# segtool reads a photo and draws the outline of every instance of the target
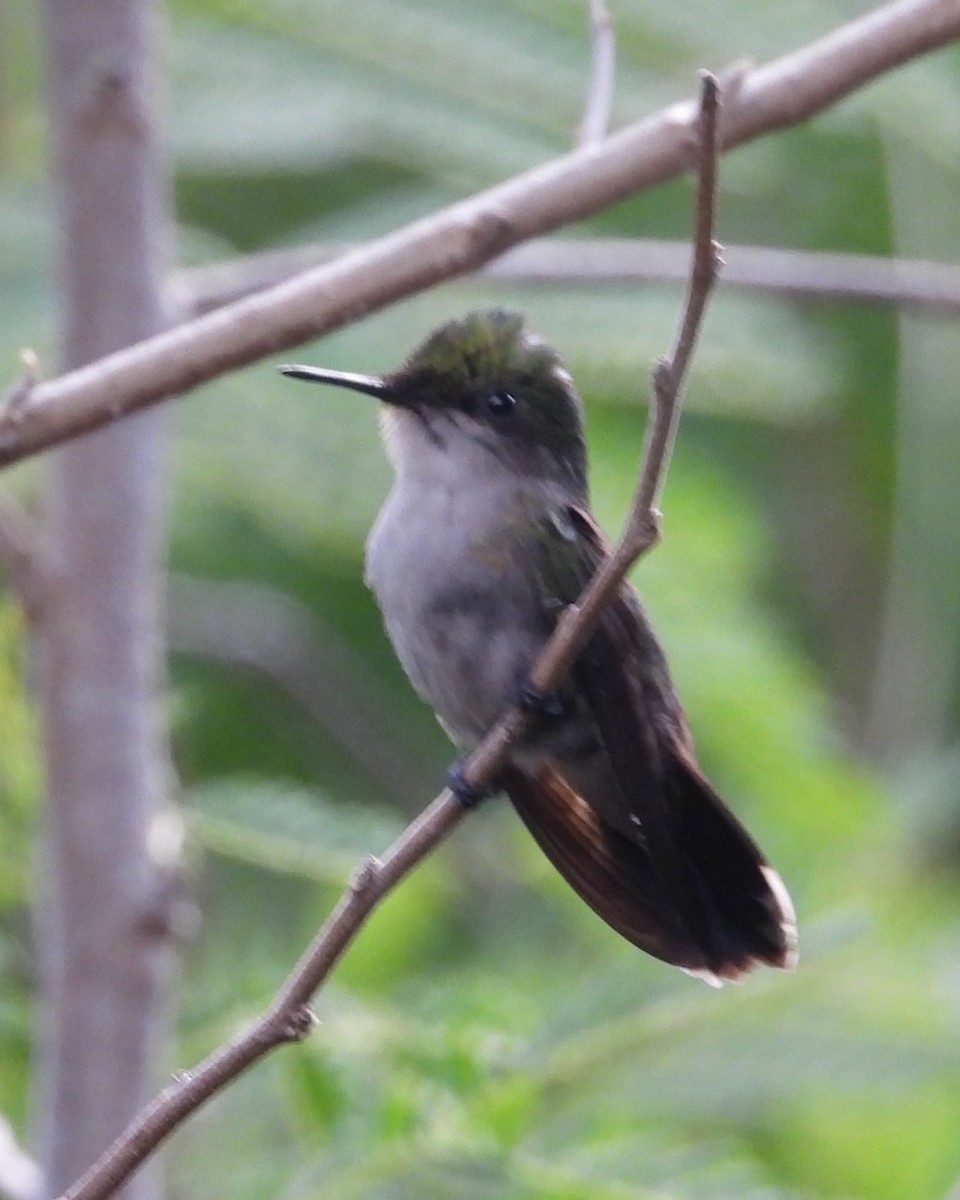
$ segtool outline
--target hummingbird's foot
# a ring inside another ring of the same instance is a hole
[[[477,807],[496,792],[496,788],[487,786],[479,787],[472,784],[465,778],[463,762],[459,760],[449,769],[447,777],[447,786],[463,808],[469,810]]]
[[[570,715],[571,707],[558,690],[543,691],[526,682],[519,687],[517,702],[520,708],[541,720],[552,724],[561,721]]]

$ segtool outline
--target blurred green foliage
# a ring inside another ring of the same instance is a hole
[[[720,292],[706,328],[666,503],[666,538],[638,578],[668,648],[705,764],[784,874],[799,905],[801,970],[715,994],[626,946],[567,892],[503,806],[491,805],[383,905],[318,1001],[318,1034],[245,1076],[179,1137],[167,1159],[178,1194],[219,1195],[433,1200],[783,1200],[801,1197],[942,1200],[960,1175],[960,928],[956,872],[960,857],[960,489],[960,374],[955,326],[931,316]],[[438,786],[451,751],[397,668],[362,580],[362,541],[390,481],[371,409],[358,399],[290,387],[264,362],[177,404],[174,419],[170,716],[190,835],[192,890],[203,921],[186,952],[176,1064],[192,1063],[262,1005],[334,901],[354,862],[381,847]],[[590,57],[581,0],[173,0],[167,46],[179,261],[196,265],[280,244],[369,238],[567,148],[579,119]],[[741,149],[724,160],[721,232],[726,240],[956,260],[960,236],[960,56],[954,48],[890,75],[811,123]],[[302,351],[305,359],[368,372],[392,366],[442,317],[482,304],[518,306],[564,353],[588,401],[596,510],[614,532],[633,486],[648,364],[668,344],[679,301],[675,289],[575,284],[552,288],[465,281],[414,298]],[[31,0],[0,7],[0,345],[10,375],[18,348],[29,343],[50,361],[54,315],[38,30]],[[727,3],[609,0],[618,33],[618,123],[690,93],[696,67],[781,54],[869,7],[849,0],[778,5]],[[9,598],[0,609],[0,1108],[23,1126],[34,971],[26,930],[28,841],[34,832],[38,771],[22,623]],[[622,203],[577,233],[685,237],[690,221],[690,185],[682,180]],[[29,463],[8,477],[29,504],[43,505],[43,466]]]

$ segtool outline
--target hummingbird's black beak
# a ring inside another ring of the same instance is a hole
[[[393,389],[387,380],[375,376],[330,370],[303,365],[284,365],[279,368],[282,374],[289,377],[312,382],[338,386],[373,396],[383,401],[390,402],[393,398]]]

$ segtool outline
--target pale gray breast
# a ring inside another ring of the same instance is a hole
[[[490,727],[515,692],[543,638],[543,618],[531,584],[518,569],[498,569],[488,550],[514,499],[509,492],[495,486],[463,487],[427,494],[415,481],[396,484],[370,535],[367,546],[367,580],[376,595],[397,655],[418,692],[432,705],[454,740],[472,746]],[[488,552],[476,552],[481,543]]]

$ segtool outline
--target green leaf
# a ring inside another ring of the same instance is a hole
[[[273,871],[328,883],[341,883],[366,856],[388,846],[401,827],[394,815],[362,805],[335,804],[321,793],[267,779],[238,778],[220,780],[191,789],[187,797],[191,828],[202,844],[217,853]]]

